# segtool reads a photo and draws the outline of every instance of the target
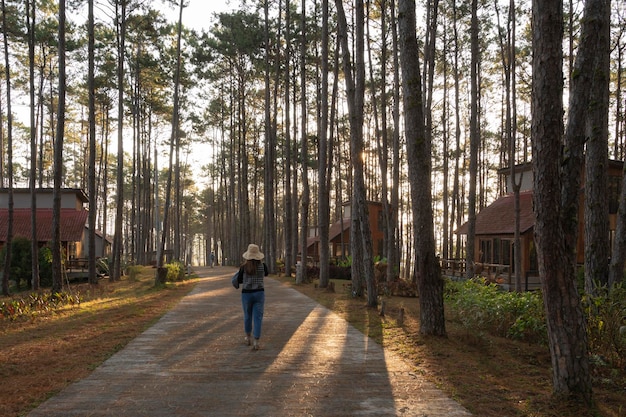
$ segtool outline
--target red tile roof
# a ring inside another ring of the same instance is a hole
[[[88,210],[62,209],[60,219],[61,223],[60,227],[61,241],[68,242],[74,242],[81,241],[87,223],[88,215]],[[15,209],[13,220],[13,237],[21,236],[30,239],[32,227],[31,220],[31,209]],[[47,242],[52,240],[52,209],[37,209],[37,238],[39,242]],[[6,241],[8,225],[8,209],[0,209],[0,242]]]
[[[501,197],[493,203],[479,212],[476,217],[476,235],[484,235],[515,234],[515,211],[514,194],[510,193]],[[520,192],[520,232],[523,233],[527,232],[533,228],[535,221],[533,210],[532,191]],[[468,234],[468,223],[464,223],[457,231],[460,234]]]

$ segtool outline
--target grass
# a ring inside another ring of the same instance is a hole
[[[626,378],[623,371],[609,380],[596,377],[594,389],[595,405],[591,408],[556,400],[551,395],[550,355],[546,347],[495,337],[488,334],[469,332],[452,318],[446,320],[448,338],[426,337],[419,334],[418,300],[414,298],[385,297],[386,315],[382,318],[376,310],[365,307],[365,300],[352,298],[344,285],[347,281],[335,281],[336,293],[318,288],[313,284],[294,285],[293,278],[278,277],[281,281],[333,310],[383,346],[406,359],[414,367],[413,371],[424,376],[479,417],[527,416],[532,417],[626,417]],[[71,383],[88,375],[91,371],[157,320],[191,290],[196,281],[190,280],[169,284],[162,288],[154,289],[154,269],[144,267],[136,278],[113,282],[104,279],[95,288],[83,283],[71,289],[80,293],[83,301],[79,306],[69,307],[52,314],[15,322],[0,319],[0,379],[3,383],[0,392],[0,416],[23,416],[30,410]],[[399,325],[396,320],[401,307],[405,312],[403,324]]]
[[[353,299],[345,285],[348,281],[333,280],[336,291],[332,292],[317,287],[315,283],[296,285],[293,279],[282,277],[281,281],[312,298],[340,315],[361,331],[374,339],[380,344],[404,358],[415,367],[414,371],[423,375],[477,416],[484,417],[520,416],[537,417],[626,417],[626,370],[613,370],[613,376],[609,381],[599,377],[597,369],[591,369],[594,373],[594,405],[590,407],[557,399],[552,396],[551,356],[547,347],[469,331],[456,321],[447,309],[446,326],[448,338],[426,337],[419,334],[419,303],[417,298],[393,297],[384,297],[386,314],[382,318],[377,310],[366,307],[364,299]],[[396,321],[401,307],[404,311],[404,319],[401,325]]]
[[[105,360],[150,326],[194,287],[195,279],[168,284],[160,288],[154,288],[154,269],[145,267],[135,279],[126,278],[117,282],[110,282],[105,278],[95,287],[85,284],[72,285],[71,291],[82,296],[80,306],[67,307],[50,314],[17,321],[0,320],[0,378],[3,382],[0,391],[0,416],[23,416],[30,410],[71,383],[86,376]]]

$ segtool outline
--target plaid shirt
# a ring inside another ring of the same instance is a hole
[[[264,276],[268,275],[267,267],[265,263],[259,262],[257,266],[257,275],[249,275],[243,271],[243,267],[241,267],[243,274],[242,292],[252,292],[264,290]]]

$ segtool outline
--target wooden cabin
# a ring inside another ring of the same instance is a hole
[[[84,191],[79,189],[63,189],[61,197],[60,229],[63,252],[66,257],[66,265],[78,264],[88,256],[88,212],[85,208],[88,199]],[[13,237],[23,237],[29,240],[32,238],[31,201],[31,194],[30,189],[18,188],[13,190],[14,209],[13,214]],[[40,248],[52,241],[52,222],[53,190],[50,188],[36,189],[37,201],[36,218],[37,226],[36,235]],[[0,192],[0,248],[6,243],[8,229],[8,189],[2,188]],[[96,232],[96,256],[109,256],[111,248],[111,239],[104,237],[102,233]]]
[[[350,230],[352,217],[350,203],[347,203],[342,206],[342,218],[331,225],[329,230],[330,250],[330,255],[331,259],[343,259],[350,255]],[[376,202],[368,202],[368,214],[372,237],[373,251],[373,256],[383,256],[384,225],[383,208],[382,203]],[[310,235],[307,241],[307,257],[315,263],[319,262],[320,245],[319,230],[316,228],[310,230]]]
[[[476,217],[474,258],[476,273],[484,276],[508,289],[515,289],[514,252],[515,222],[515,200],[512,192],[510,168],[499,170],[500,175],[504,176],[507,187],[507,193],[479,212]],[[536,250],[534,242],[534,231],[533,194],[532,190],[533,176],[531,163],[515,166],[516,181],[521,184],[520,199],[521,276],[523,288],[528,289],[540,288]],[[608,194],[610,236],[612,242],[614,235],[623,167],[623,161],[609,161]],[[577,251],[577,263],[584,264],[584,193],[580,192]],[[443,270],[459,275],[464,274],[464,268],[458,266],[459,260],[443,260]],[[468,223],[460,227],[457,234],[468,235]]]

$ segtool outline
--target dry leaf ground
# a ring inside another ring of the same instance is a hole
[[[353,299],[340,280],[335,283],[336,292],[329,292],[312,284],[295,285],[292,278],[277,278],[343,316],[356,327],[417,366],[419,371],[477,416],[486,417],[493,416],[574,417],[589,416],[626,417],[626,379],[624,370],[608,379],[595,375],[595,407],[589,408],[556,400],[551,397],[550,357],[547,348],[466,331],[454,321],[447,321],[448,338],[423,337],[418,332],[418,300],[414,298],[386,297],[386,315],[382,318],[376,310],[366,308],[362,299]],[[152,324],[193,288],[194,280],[182,281],[158,290],[153,288],[154,270],[147,268],[136,280],[125,279],[114,283],[103,280],[94,288],[86,284],[75,285],[72,290],[81,293],[84,300],[79,307],[72,307],[53,314],[18,322],[0,321],[0,416],[21,416],[72,382],[82,378]],[[406,312],[401,326],[396,320],[400,307]]]

